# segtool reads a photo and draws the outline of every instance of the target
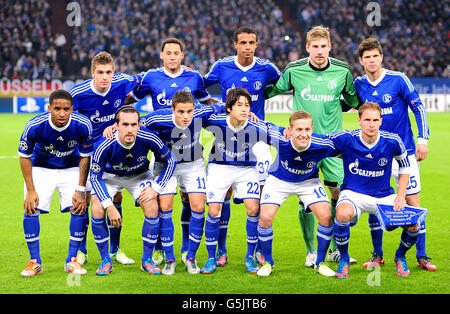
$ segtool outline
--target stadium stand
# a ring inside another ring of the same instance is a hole
[[[160,66],[159,53],[160,43],[169,36],[181,38],[186,42],[185,64],[205,74],[213,62],[223,57],[235,54],[232,42],[233,31],[238,26],[245,24],[251,25],[259,31],[259,41],[258,56],[269,59],[282,70],[288,62],[306,55],[304,40],[306,32],[311,26],[321,24],[330,27],[333,43],[331,55],[349,63],[356,77],[363,72],[357,58],[357,45],[363,38],[371,36],[379,38],[386,52],[384,63],[386,67],[402,71],[411,77],[449,77],[449,47],[446,43],[450,38],[449,6],[447,2],[425,0],[406,2],[390,0],[383,1],[381,5],[381,26],[368,26],[365,19],[370,12],[358,0],[337,0],[325,2],[316,0],[269,0],[265,1],[249,0],[216,0],[194,1],[145,0],[141,1],[123,0],[79,0],[82,22],[80,27],[67,27],[61,31],[61,19],[55,19],[56,14],[61,18],[61,6],[56,10],[54,0],[34,0],[25,2],[17,0],[0,0],[0,72],[2,78],[45,79],[66,77],[84,79],[89,77],[90,60],[98,51],[107,50],[117,58],[118,72],[135,73]]]

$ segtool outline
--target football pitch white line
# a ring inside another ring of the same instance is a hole
[[[16,155],[11,155],[13,156],[0,156],[0,159],[16,159],[20,156]]]

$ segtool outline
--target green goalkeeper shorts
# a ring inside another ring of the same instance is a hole
[[[339,188],[343,181],[344,176],[343,163],[342,158],[330,157],[324,159],[319,162],[318,166],[321,171],[323,176],[324,184],[329,187]]]

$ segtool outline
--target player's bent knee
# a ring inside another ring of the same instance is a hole
[[[189,199],[191,209],[197,212],[204,212],[205,208],[205,198],[204,194],[191,194],[191,196]]]
[[[152,218],[157,217],[159,213],[159,209],[157,201],[154,199],[151,200],[146,202],[144,202],[139,204],[141,207],[146,217],[148,217]]]
[[[347,222],[351,220],[353,218],[354,214],[354,210],[352,206],[348,203],[344,202],[344,203],[339,204],[336,209],[336,219],[341,222]]]
[[[405,229],[410,232],[416,232],[420,229],[419,228],[417,224],[414,225],[406,226]]]
[[[217,203],[211,203],[210,205],[209,203],[208,215],[214,218],[220,216],[221,212],[221,204]]]
[[[266,228],[270,227],[273,223],[273,221],[274,217],[271,214],[267,213],[263,213],[261,212],[259,220],[259,223],[261,227]]]
[[[324,226],[331,226],[332,222],[332,217],[331,212],[327,211],[329,212],[323,212],[318,215],[317,216],[318,223]]]

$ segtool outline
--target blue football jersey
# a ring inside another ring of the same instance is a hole
[[[154,69],[150,69],[143,75],[142,82],[133,90],[132,95],[137,101],[142,100],[146,95],[151,95],[153,110],[171,108],[171,101],[174,95],[177,91],[184,90],[190,92],[198,102],[203,102],[211,98],[211,97],[205,86],[203,78],[198,71],[192,70],[187,70],[182,67],[179,73],[172,74],[164,69],[164,67]]]
[[[266,86],[275,82],[280,78],[282,74],[276,66],[269,61],[254,56],[253,63],[246,67],[241,66],[237,60],[237,56],[231,56],[217,61],[211,66],[210,70],[205,76],[205,83],[207,87],[219,83],[221,87],[222,95],[222,101],[226,103],[226,94],[229,89],[240,87],[246,89],[250,94],[252,98],[252,102],[251,111],[261,120],[265,120],[265,96],[264,91]]]
[[[311,137],[310,146],[300,151],[294,147],[291,140],[286,140],[283,134],[284,128],[278,127],[273,125],[269,130],[269,144],[277,148],[277,155],[275,160],[269,169],[269,174],[274,176],[281,180],[289,182],[301,182],[313,178],[319,178],[318,163],[323,159],[329,157],[336,157],[341,153],[335,147],[333,143],[327,136],[313,133]]]
[[[209,155],[208,162],[212,163],[243,166],[256,166],[257,159],[252,150],[253,146],[259,141],[268,142],[267,125],[262,122],[252,122],[249,117],[245,125],[238,128],[234,128],[229,121],[229,116],[225,113],[213,114],[208,118],[206,130],[212,132],[215,137],[211,151]]]
[[[176,126],[173,113],[171,109],[162,109],[152,112],[141,119],[141,125],[153,131],[157,131],[160,137],[168,146],[172,151],[176,158],[178,163],[193,161],[203,157],[203,147],[200,141],[202,128],[207,125],[207,119],[213,114],[224,111],[224,106],[223,105],[199,105],[194,108],[193,120],[188,126],[184,127]]]
[[[382,130],[398,134],[403,141],[406,148],[409,154],[415,154],[415,142],[408,113],[408,107],[414,113],[418,130],[418,138],[428,140],[430,136],[428,123],[424,105],[421,101],[418,93],[406,75],[400,72],[385,70],[376,82],[371,82],[366,75],[357,78],[354,83],[356,91],[363,102],[369,101],[378,103],[382,109],[382,124],[380,128]]]
[[[74,110],[84,115],[90,119],[93,127],[93,134],[94,142],[99,140],[102,136],[103,132],[105,128],[114,124],[114,116],[116,111],[125,104],[126,95],[134,89],[139,83],[141,79],[141,75],[133,75],[135,76],[119,73],[114,74],[110,88],[105,93],[101,93],[94,88],[93,83],[93,79],[88,80],[73,87],[70,91],[73,98],[73,102]]]
[[[114,139],[111,140],[103,138],[95,143],[94,148],[90,171],[90,178],[93,189],[99,198],[101,202],[111,198],[108,193],[104,182],[102,178],[104,172],[125,176],[134,175],[142,173],[149,169],[149,161],[147,157],[149,150],[153,152],[156,160],[165,164],[156,182],[163,189],[172,176],[176,166],[176,161],[170,150],[158,136],[155,132],[142,129],[138,131],[135,142],[128,147],[124,146],[117,138],[118,132],[114,133]]]
[[[328,134],[336,148],[340,150],[342,155],[344,171],[344,179],[340,190],[350,190],[375,197],[384,197],[394,193],[394,189],[390,185],[393,158],[397,161],[400,168],[409,168],[409,163],[406,150],[402,141],[398,135],[390,132],[380,131],[378,140],[370,145],[364,142],[361,138],[361,130],[356,130],[352,131],[342,131]]]
[[[84,157],[91,156],[93,151],[92,130],[92,126],[89,120],[85,116],[75,113],[71,114],[69,122],[63,127],[58,127],[53,124],[51,120],[50,113],[46,112],[39,115],[33,118],[27,123],[21,136],[18,152],[19,156],[27,158],[31,158],[32,166],[54,169],[61,169],[73,167],[78,167],[80,156]]]

